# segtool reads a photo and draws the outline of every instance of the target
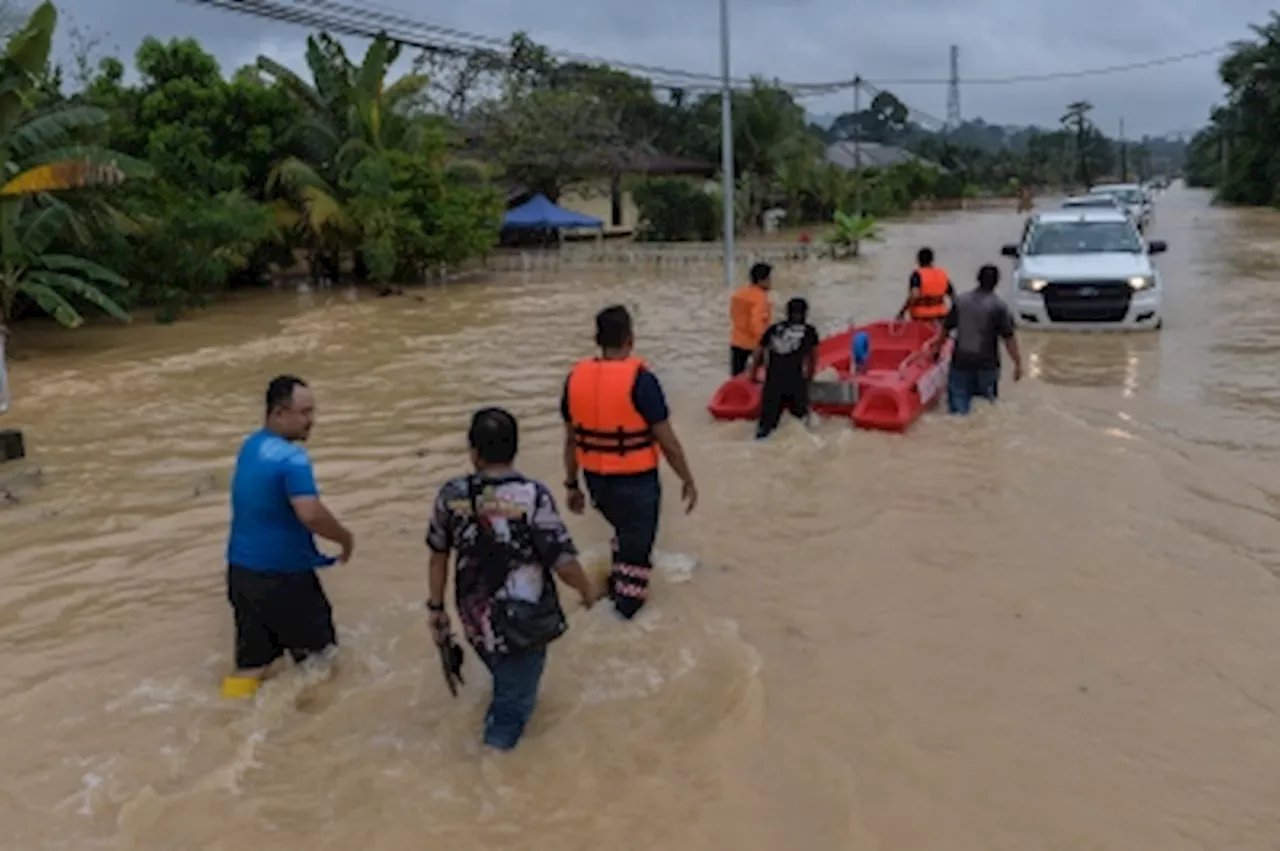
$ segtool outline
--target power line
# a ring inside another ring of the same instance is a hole
[[[498,56],[510,51],[509,41],[416,20],[398,13],[376,7],[356,7],[329,0],[187,0],[191,3],[258,18],[299,25],[343,35],[373,39],[383,31],[392,41],[436,54],[460,56],[483,54]],[[636,63],[614,61],[561,50],[547,49],[548,56],[566,62],[607,66],[646,78],[655,88],[690,91],[718,91],[721,86],[720,77],[710,74]],[[852,87],[852,81],[798,84],[779,82],[775,83],[799,96],[819,95]],[[731,82],[737,88],[750,88],[753,80],[735,77]]]
[[[500,55],[510,52],[510,41],[411,18],[398,11],[376,4],[353,6],[332,0],[186,0],[186,2],[269,20],[295,24],[342,35],[372,39],[384,32],[390,40],[431,53],[460,56],[479,54]],[[565,62],[605,66],[646,78],[655,88],[691,92],[719,92],[722,80],[715,74],[603,58],[544,46],[549,57]],[[995,78],[965,79],[964,85],[1002,85],[1070,79],[1127,72],[1177,63],[1224,52],[1233,46],[1229,43],[1192,52],[1119,65],[1078,70]],[[774,79],[773,84],[799,98],[824,95],[854,88],[854,80],[836,80],[821,82],[789,82]],[[926,85],[947,85],[951,79],[910,79],[862,80],[863,87],[874,94],[883,91],[877,86]],[[944,127],[946,121],[914,109],[910,110],[928,123]],[[755,80],[741,77],[729,80],[736,89],[749,88]]]
[[[439,35],[445,38],[498,51],[510,50],[510,39],[476,33],[406,17],[403,12],[377,3],[370,3],[355,7],[332,0],[283,0],[297,4],[308,4],[343,14],[354,15]],[[709,88],[720,89],[722,82],[721,74],[706,72],[696,72],[611,59],[541,45],[550,57],[566,62],[594,65],[605,65],[619,70],[636,72],[642,76],[705,82]],[[843,80],[812,82],[782,82],[774,80],[775,84],[785,89],[821,93],[832,92],[852,88],[853,80]],[[748,88],[754,81],[750,78],[731,78],[730,83]],[[199,3],[203,0],[190,0]]]
[[[964,85],[1002,85],[1070,79],[1127,72],[1173,64],[1222,53],[1232,48],[1233,44],[1229,43],[1187,53],[1125,64],[1070,71],[1023,75],[999,78],[965,78]],[[949,79],[941,78],[932,79],[913,78],[905,79],[875,80],[878,85],[944,85],[950,83]]]
[[[1022,75],[999,78],[978,78],[964,80],[966,85],[1000,85],[1058,80],[1127,72],[1177,63],[1220,53],[1232,48],[1233,43],[1225,43],[1192,52],[1124,64],[1069,71]],[[376,3],[357,7],[348,6],[329,0],[310,0],[314,5],[342,10],[350,14],[365,14],[376,20],[387,20],[474,44],[481,44],[501,50],[509,49],[509,40],[407,18],[400,12]],[[654,74],[667,78],[706,81],[712,89],[720,87],[720,75],[704,72],[695,72],[608,59],[562,50],[548,48],[548,55],[565,61],[609,66],[622,70],[633,70],[645,75]],[[829,93],[851,88],[853,84],[849,79],[819,82],[790,82],[780,84],[784,89]],[[947,84],[952,79],[873,80],[880,85]],[[730,78],[735,85],[750,86],[751,80],[747,78]]]

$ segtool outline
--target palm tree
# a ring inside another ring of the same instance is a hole
[[[1094,108],[1092,104],[1087,101],[1076,101],[1067,105],[1066,110],[1060,121],[1065,128],[1074,134],[1078,175],[1086,187],[1091,183],[1087,158],[1090,138],[1090,134],[1094,126],[1088,115]]]
[[[0,188],[0,332],[4,332],[18,295],[27,297],[64,326],[75,327],[84,321],[71,300],[86,301],[123,322],[130,317],[103,288],[124,289],[129,282],[108,269],[83,258],[48,252],[57,237],[67,233],[87,241],[88,233],[74,209],[52,193],[122,182],[126,175],[118,163],[126,158],[100,149],[74,146],[74,141],[86,130],[103,125],[109,116],[99,109],[62,103],[33,108],[31,104],[38,77],[46,67],[56,22],[56,11],[49,1],[36,8],[24,26],[8,40],[0,80],[0,156],[6,181]]]

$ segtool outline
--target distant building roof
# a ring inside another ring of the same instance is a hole
[[[717,165],[700,160],[676,156],[666,155],[650,151],[641,150],[629,152],[625,160],[630,173],[657,175],[672,175],[713,176],[718,169]]]
[[[947,171],[937,164],[922,158],[904,148],[873,142],[863,142],[859,144],[861,164],[863,168],[875,168],[884,169],[911,161],[943,171]],[[854,170],[856,161],[854,143],[850,141],[841,141],[829,145],[826,152],[826,161],[847,170]]]
[[[615,148],[581,152],[582,161],[600,172],[600,176],[606,176],[610,172],[616,170],[629,175],[669,176],[691,176],[712,177],[718,170],[720,165],[700,160],[664,154],[646,143],[636,143]],[[482,128],[466,127],[463,131],[464,145],[460,155],[482,161],[495,159],[493,152],[485,147],[486,135]]]

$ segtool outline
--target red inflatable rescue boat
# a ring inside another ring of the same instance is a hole
[[[849,417],[854,425],[861,428],[903,432],[943,395],[953,344],[934,323],[917,321],[879,321],[827,337],[820,342],[817,357],[818,377],[834,369],[835,381],[817,380],[811,386],[811,408],[820,415]],[[760,415],[762,374],[752,378],[742,374],[725,382],[716,392],[707,408],[716,420],[756,419]],[[868,361],[863,373],[851,374],[852,340],[858,331],[867,333],[870,343]]]

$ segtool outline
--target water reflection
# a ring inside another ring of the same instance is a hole
[[[1019,341],[1026,351],[1029,377],[1051,384],[1073,387],[1119,388],[1125,398],[1130,398],[1154,381],[1159,369],[1160,351],[1159,334],[1023,334]]]

